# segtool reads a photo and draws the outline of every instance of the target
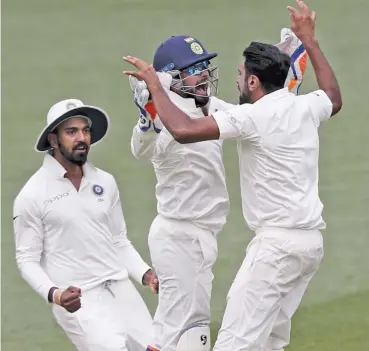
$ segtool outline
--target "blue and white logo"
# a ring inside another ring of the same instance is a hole
[[[93,185],[92,189],[93,193],[97,196],[102,196],[104,194],[104,190],[102,186],[98,185]]]

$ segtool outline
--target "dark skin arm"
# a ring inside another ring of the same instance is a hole
[[[128,56],[123,59],[137,68],[139,72],[131,71],[125,71],[124,74],[133,76],[140,80],[144,80],[152,96],[153,101],[157,111],[164,125],[172,135],[177,142],[184,143],[190,143],[208,140],[214,140],[219,138],[219,130],[215,120],[211,115],[200,119],[192,120],[172,103],[167,95],[160,82],[153,67],[144,61],[138,58]],[[319,47],[317,40],[315,38],[315,12],[311,13],[307,6],[302,1],[296,0],[300,12],[289,6],[288,8],[291,18],[291,28],[303,43],[310,58],[314,69],[319,87],[325,92],[332,102],[333,106],[332,115],[336,114],[342,107],[342,100],[340,90],[334,73]]]
[[[151,96],[157,112],[163,124],[172,135],[175,140],[180,143],[191,143],[209,140],[214,140],[219,139],[219,131],[218,126],[215,120],[212,116],[207,116],[203,118],[194,120],[179,109],[176,105],[171,102],[160,81],[154,68],[146,62],[138,58],[128,56],[123,58],[125,61],[132,64],[139,70],[138,72],[130,71],[123,72],[124,74],[133,76],[140,80],[144,80],[151,94]]]
[[[300,9],[298,10],[292,7],[288,6],[288,10],[291,18],[291,28],[296,35],[302,42],[310,59],[315,72],[316,77],[319,88],[325,92],[330,99],[333,105],[332,116],[339,112],[342,106],[342,99],[340,89],[335,75],[331,67],[320,48],[317,40],[315,37],[315,12],[311,12],[307,6],[303,1],[296,0],[297,7]]]

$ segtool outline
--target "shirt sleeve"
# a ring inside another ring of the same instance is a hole
[[[43,250],[43,242],[44,232],[41,217],[38,213],[36,205],[31,199],[23,199],[18,197],[14,202],[13,211],[13,223],[15,239],[16,257],[17,266],[24,280],[44,299],[48,302],[48,294],[50,289],[56,286],[50,279],[41,266],[40,261]]]
[[[142,131],[137,123],[133,129],[131,140],[131,151],[134,156],[138,159],[150,159],[155,154],[156,142],[158,138],[159,134],[152,130],[148,130],[144,132]]]
[[[133,246],[131,242],[128,238],[127,233],[126,223],[124,218],[118,187],[114,179],[113,184],[114,189],[113,192],[112,206],[110,216],[112,224],[112,233],[114,245],[118,247],[121,253],[122,257],[121,257],[124,265],[127,270],[129,275],[139,283],[142,284],[143,276],[151,267],[144,261],[140,255]]]
[[[318,125],[322,122],[326,121],[330,118],[332,113],[333,105],[331,101],[327,95],[323,90],[317,90],[315,91],[310,93],[306,95],[308,102],[309,107],[318,123]]]
[[[210,104],[211,110],[215,110],[216,111],[220,110],[223,111],[227,111],[239,105],[228,103],[222,100],[212,96],[210,100]]]
[[[252,119],[253,107],[251,104],[243,104],[230,109],[226,111],[218,111],[213,114],[213,116],[218,126],[220,135],[219,138],[224,140],[229,139],[247,140],[251,140],[257,137],[257,131],[254,123]]]

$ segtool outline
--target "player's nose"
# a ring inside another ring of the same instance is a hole
[[[83,132],[85,131],[78,131],[76,137],[76,141],[79,142],[85,142],[86,140],[86,133]]]
[[[201,78],[204,79],[202,78],[208,79],[209,78],[209,74],[208,71],[202,71],[200,75]]]

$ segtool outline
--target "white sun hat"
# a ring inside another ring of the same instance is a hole
[[[53,105],[48,112],[47,117],[47,125],[40,134],[35,145],[35,151],[42,152],[49,150],[51,147],[48,140],[48,134],[52,132],[57,126],[66,120],[73,117],[81,117],[85,118],[89,121],[91,129],[91,145],[96,143],[103,139],[103,138],[108,132],[110,121],[108,114],[103,110],[97,107],[84,104],[81,100],[75,99],[65,99]]]

